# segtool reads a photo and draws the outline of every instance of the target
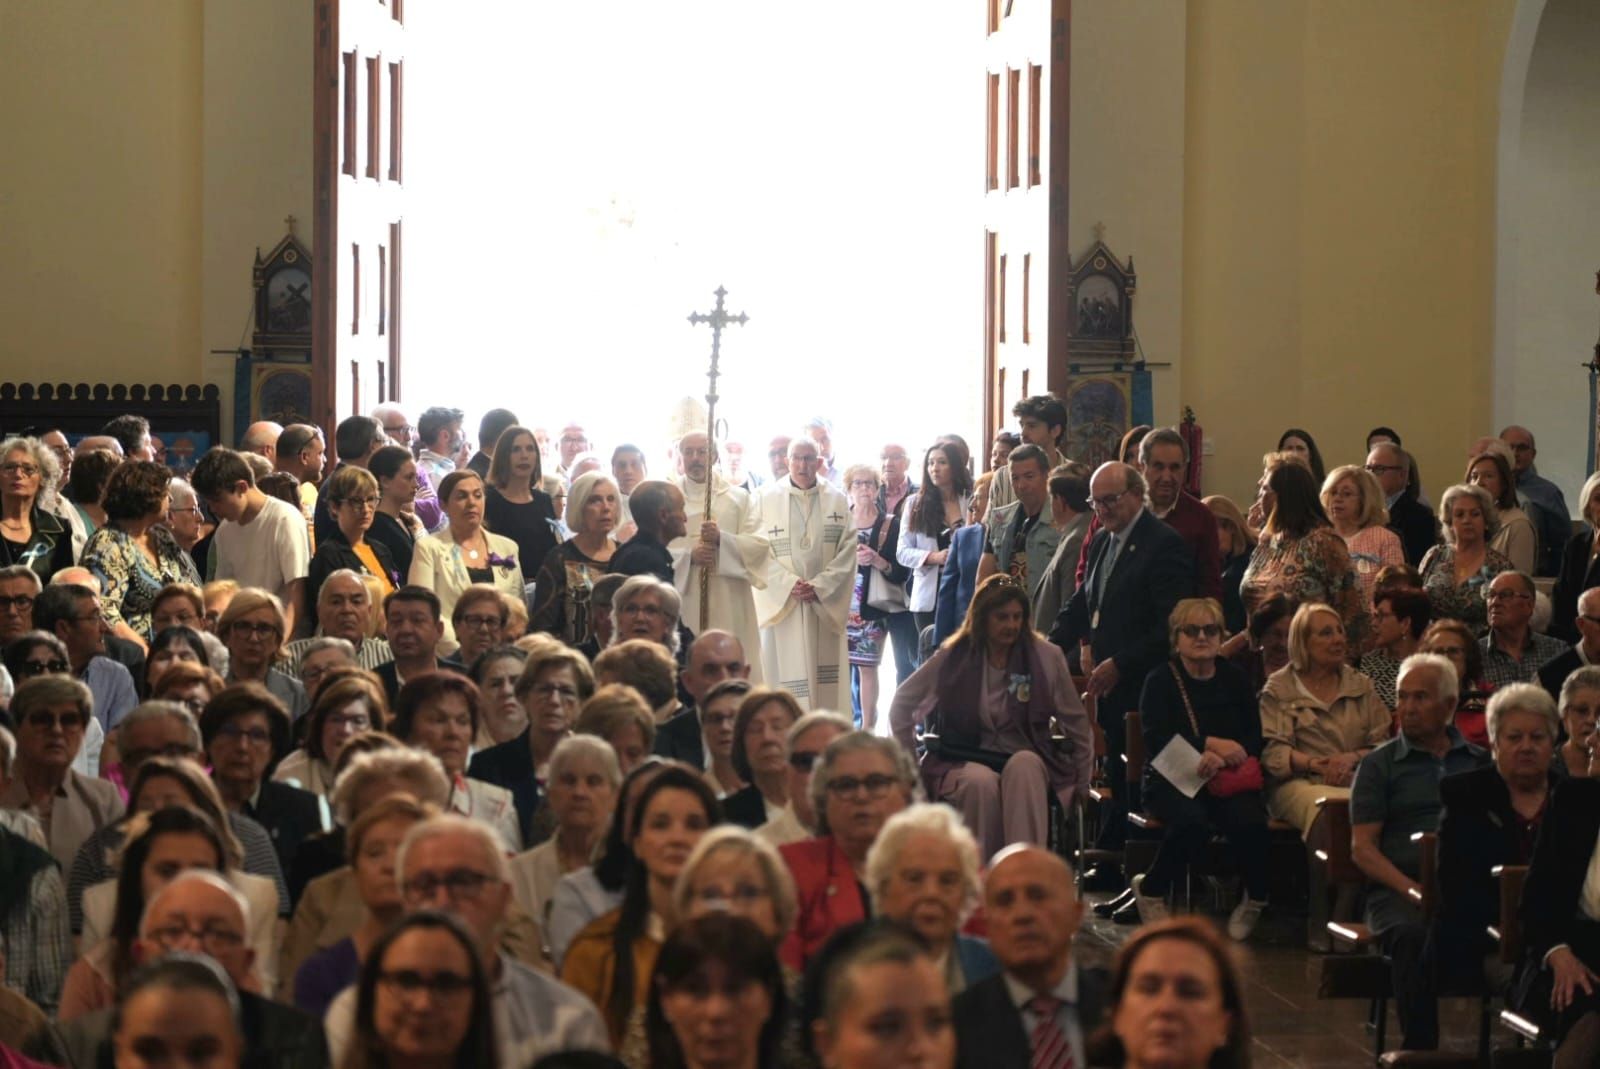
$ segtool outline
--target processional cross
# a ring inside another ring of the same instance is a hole
[[[744,311],[735,316],[726,311],[724,305],[726,290],[720,285],[714,292],[716,299],[715,308],[709,313],[694,312],[688,318],[691,325],[710,324],[713,336],[710,364],[708,374],[709,385],[706,397],[708,408],[708,465],[703,519],[709,521],[712,514],[713,480],[710,465],[716,461],[715,433],[716,425],[717,382],[719,375],[720,343],[723,329],[730,325],[743,325],[749,320]],[[699,631],[704,632],[709,626],[710,567],[702,567],[700,575],[700,594]]]

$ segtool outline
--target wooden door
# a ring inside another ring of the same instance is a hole
[[[1071,0],[988,0],[985,84],[986,97],[985,284],[985,441],[974,449],[985,458],[994,433],[1009,424],[1011,406],[1025,395],[1065,390],[1068,296],[1058,279],[1065,277],[1069,257],[1067,242]]]
[[[316,0],[314,121],[315,213],[313,241],[314,272],[312,405],[315,418],[330,434],[340,420],[401,396],[401,373],[404,85],[406,39],[403,0]]]

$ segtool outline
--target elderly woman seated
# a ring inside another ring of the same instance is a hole
[[[1480,485],[1454,485],[1444,491],[1440,506],[1445,542],[1428,551],[1419,566],[1425,589],[1433,603],[1435,620],[1454,619],[1462,621],[1476,633],[1482,633],[1487,624],[1487,606],[1485,598],[1489,584],[1497,574],[1514,568],[1511,560],[1490,544],[1500,524],[1498,511],[1489,492]]]
[[[805,714],[794,697],[786,691],[776,688],[758,687],[749,690],[739,703],[732,732],[731,757],[733,768],[747,785],[727,795],[722,801],[726,820],[753,830],[780,815],[790,803],[786,743],[788,731]],[[714,697],[721,688],[740,681],[730,680],[718,685],[706,698],[707,711],[717,707]]]
[[[1329,606],[1314,603],[1299,607],[1290,625],[1290,664],[1272,675],[1261,693],[1262,761],[1268,782],[1268,813],[1299,828],[1303,837],[1308,835],[1319,813],[1317,802],[1322,797],[1348,798],[1355,767],[1363,756],[1391,737],[1393,718],[1378,696],[1370,679],[1348,666],[1346,636],[1340,615]]]
[[[1575,777],[1587,777],[1599,771],[1596,760],[1596,727],[1600,712],[1600,666],[1589,665],[1578,669],[1568,675],[1561,686],[1558,702],[1565,740],[1560,746],[1558,768]]]
[[[673,586],[650,575],[634,575],[626,579],[616,590],[611,599],[612,635],[608,646],[635,639],[652,641],[664,647],[676,658],[681,648],[679,625],[681,610],[681,597]]]
[[[587,735],[572,735],[559,742],[550,758],[545,809],[553,816],[554,831],[546,840],[511,860],[513,890],[517,901],[544,928],[547,923],[550,900],[561,877],[591,864],[609,827],[622,775],[613,749],[601,739]]]
[[[287,620],[282,603],[276,595],[257,588],[242,588],[235,593],[217,623],[216,630],[229,649],[229,669],[225,679],[227,683],[256,682],[263,686],[282,703],[291,719],[298,720],[307,709],[308,703],[303,683],[274,667],[287,637]]]
[[[931,798],[951,802],[974,830],[985,858],[1011,842],[1047,843],[1049,811],[1048,792],[1055,791],[1064,805],[1071,805],[1074,792],[1088,788],[1093,754],[1092,732],[1062,651],[1030,628],[1031,608],[1026,590],[1005,574],[985,579],[975,594],[962,628],[897,691],[890,710],[891,731],[909,755],[916,753],[916,727],[928,726],[920,771]],[[1053,739],[1057,730],[1067,739],[1064,753]]]
[[[1225,624],[1221,605],[1213,599],[1190,598],[1179,602],[1168,620],[1173,657],[1146,676],[1138,706],[1143,716],[1143,741],[1152,761],[1145,766],[1145,808],[1165,824],[1165,834],[1149,871],[1132,879],[1130,888],[1139,918],[1148,923],[1168,917],[1165,898],[1177,876],[1200,856],[1214,829],[1225,835],[1235,849],[1244,880],[1244,894],[1227,922],[1230,936],[1238,941],[1250,937],[1266,905],[1268,888],[1268,837],[1260,756],[1263,746],[1257,701],[1243,673],[1218,656]],[[1199,755],[1198,773],[1206,785],[1192,797],[1156,769],[1155,759],[1179,740]]]
[[[453,784],[445,810],[486,823],[500,834],[509,853],[522,849],[522,836],[517,813],[510,790],[466,776],[471,744],[479,729],[479,694],[477,686],[463,676],[441,671],[425,673],[404,683],[395,703],[392,733],[407,744],[437,756]]]
[[[940,959],[952,996],[1000,971],[999,963],[984,940],[961,934],[959,929],[978,903],[981,892],[977,841],[954,810],[943,804],[918,803],[888,819],[867,857],[866,882],[876,916],[898,921],[917,931]]]
[[[317,691],[303,727],[304,744],[284,757],[273,774],[273,781],[301,788],[325,799],[332,790],[334,779],[333,770],[343,747],[349,739],[363,732],[385,730],[388,714],[383,688],[375,676],[360,669],[352,668],[338,674]]]
[[[1450,660],[1456,672],[1458,683],[1458,698],[1454,725],[1470,743],[1487,747],[1486,710],[1491,687],[1485,680],[1483,648],[1475,639],[1471,628],[1459,619],[1443,619],[1429,625],[1418,644],[1417,652],[1438,654]]]
[[[815,813],[816,837],[780,846],[780,852],[795,879],[800,906],[796,926],[783,942],[783,963],[796,970],[802,970],[836,931],[868,917],[862,889],[867,855],[887,819],[920,799],[920,778],[910,752],[892,740],[858,731],[837,737],[827,746],[811,778],[811,799]]]

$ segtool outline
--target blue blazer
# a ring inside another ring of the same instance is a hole
[[[967,524],[952,533],[948,557],[940,575],[935,614],[935,646],[939,644],[960,628],[973,597],[977,570],[986,545],[986,527],[982,524]]]
[[[956,955],[967,987],[971,987],[984,980],[1001,973],[1001,967],[986,940],[966,935],[958,934],[956,938]]]

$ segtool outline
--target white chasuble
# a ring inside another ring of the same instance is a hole
[[[709,582],[709,629],[727,631],[738,638],[751,669],[750,682],[758,686],[763,682],[758,615],[752,589],[766,585],[771,552],[766,538],[759,533],[759,510],[747,490],[727,484],[720,474],[715,475],[711,513],[720,530],[719,554]],[[682,598],[681,620],[698,635],[700,629],[701,567],[691,561],[691,552],[698,543],[705,507],[705,485],[681,476],[676,482],[686,497],[687,535],[668,544],[673,561],[674,583]]]
[[[846,623],[855,582],[857,540],[844,494],[823,483],[804,491],[785,478],[763,490],[760,500],[760,531],[771,542],[772,558],[764,589],[755,592],[761,624],[761,652],[767,685],[788,689],[804,709],[848,711],[850,704],[847,664]],[[791,595],[798,580],[810,582],[819,600],[803,603]]]

